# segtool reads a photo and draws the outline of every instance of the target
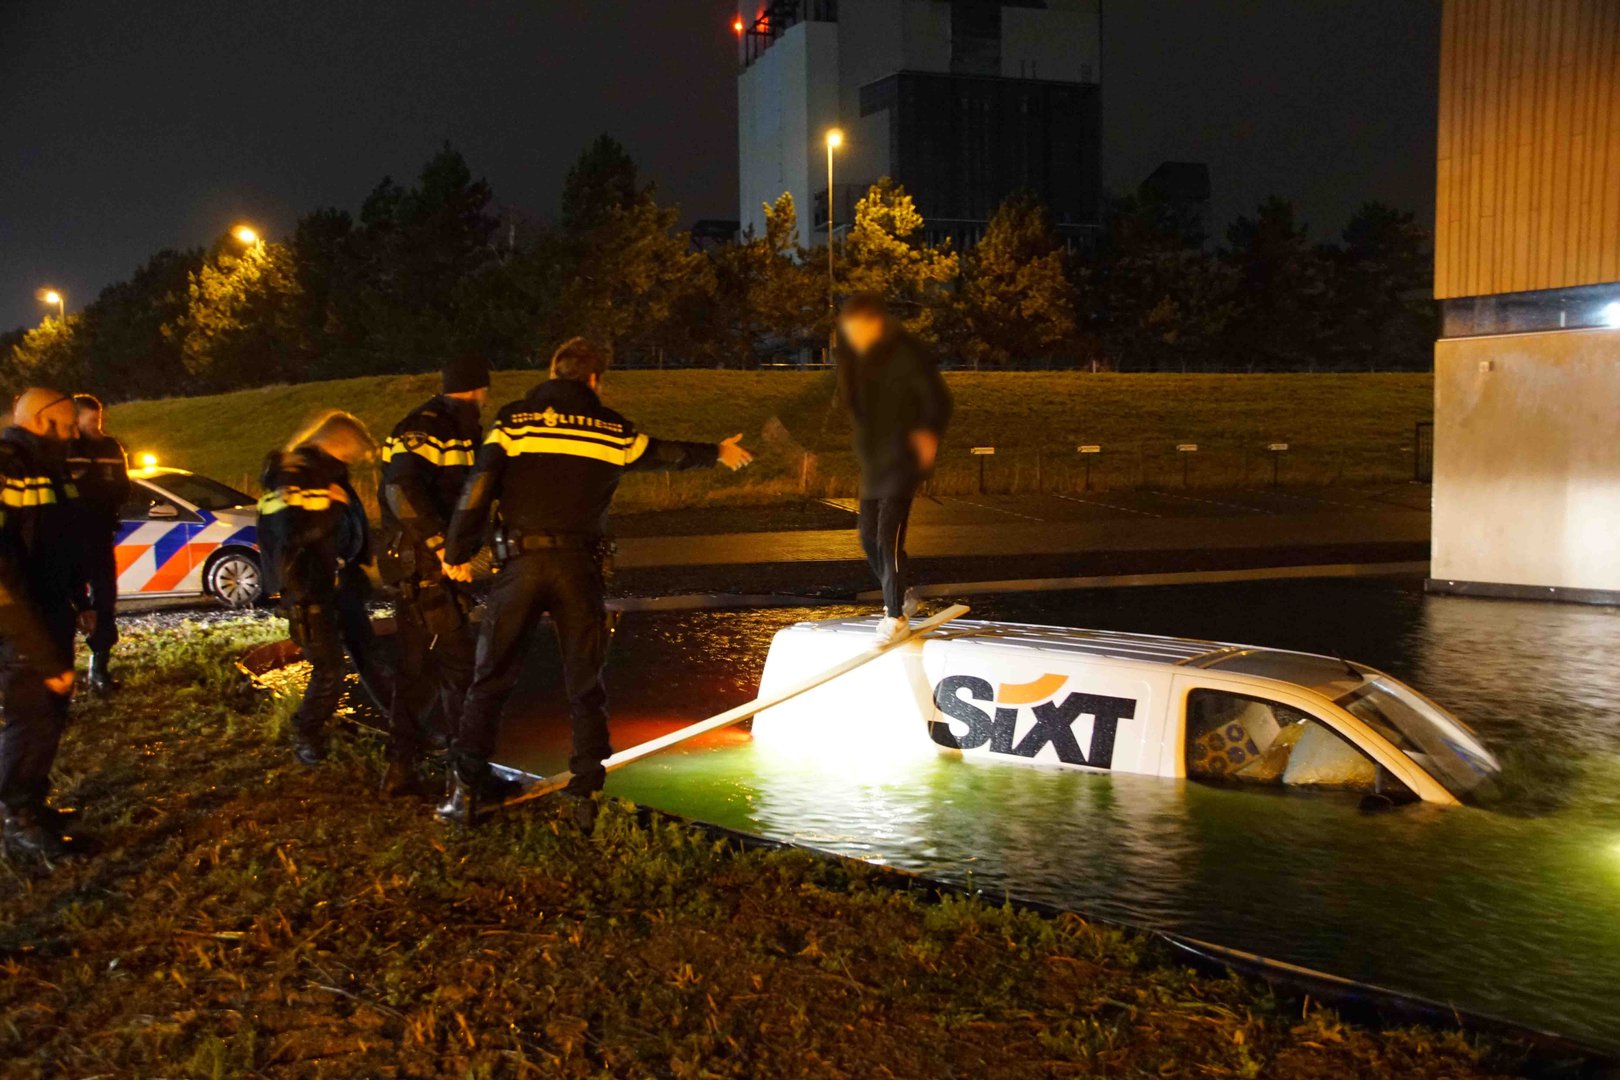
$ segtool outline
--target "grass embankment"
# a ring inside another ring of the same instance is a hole
[[[1101,444],[1092,481],[1101,488],[1122,488],[1183,483],[1178,444],[1198,444],[1191,482],[1208,486],[1271,482],[1268,443],[1289,443],[1281,479],[1294,483],[1405,479],[1411,475],[1414,425],[1432,412],[1432,379],[1427,374],[1219,375],[1134,375],[1032,372],[948,375],[958,408],[935,487],[944,494],[976,490],[979,465],[967,452],[974,446],[998,447],[987,468],[988,486],[996,491],[1077,490],[1085,483],[1079,444]],[[621,510],[653,509],[721,499],[764,500],[799,494],[853,495],[855,474],[847,421],[832,403],[833,377],[827,372],[629,371],[610,373],[605,388],[607,401],[654,435],[711,440],[740,431],[760,456],[754,468],[736,477],[711,473],[628,477],[620,502]],[[262,456],[322,406],[350,409],[384,435],[405,412],[437,390],[436,376],[394,376],[266,388],[215,396],[130,403],[114,407],[109,423],[135,453],[154,452],[166,463],[193,469],[252,490]],[[495,377],[491,407],[520,396],[540,377],[535,372],[502,372]]]
[[[1483,1077],[1512,1060],[1485,1057],[1458,1035],[1419,1030],[1372,1033],[1312,1007],[1281,1006],[1257,985],[1180,968],[1150,941],[1067,918],[1049,919],[970,901],[927,902],[882,886],[870,871],[797,853],[745,853],[678,824],[644,824],[620,805],[609,806],[594,838],[585,838],[537,805],[469,835],[437,829],[421,804],[377,800],[378,747],[363,738],[339,739],[334,761],[311,771],[291,765],[276,719],[286,712],[240,682],[229,661],[267,625],[131,634],[126,689],[114,702],[81,702],[63,754],[65,793],[81,801],[102,850],[45,874],[33,866],[0,864],[0,1071],[4,1076],[765,1076],[1050,1077],[1054,1076]]]

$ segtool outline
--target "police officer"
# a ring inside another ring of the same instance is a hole
[[[118,587],[115,547],[120,511],[131,490],[125,450],[118,440],[103,431],[104,410],[100,400],[89,394],[74,395],[78,429],[68,457],[68,475],[77,488],[85,519],[89,604],[96,614],[95,631],[86,637],[91,653],[87,680],[90,690],[106,694],[118,686],[110,671],[110,653],[119,636],[116,618]]]
[[[604,786],[603,760],[611,754],[602,672],[609,636],[604,605],[603,553],[610,502],[625,470],[680,470],[721,464],[735,471],[753,459],[737,435],[717,445],[652,439],[600,400],[597,392],[610,359],[606,350],[580,337],[564,343],[552,356],[549,380],[536,386],[525,399],[504,406],[485,442],[451,523],[444,559],[459,579],[471,578],[466,564],[481,544],[492,507],[500,505],[494,546],[500,563],[479,635],[474,675],[451,746],[452,780],[449,796],[436,812],[441,820],[471,824],[481,803],[497,802],[507,793],[490,771],[501,708],[519,676],[519,667],[543,613],[550,612],[559,640],[574,737],[568,789],[581,828],[593,827],[596,805],[591,797]]]
[[[423,747],[422,711],[440,708],[441,739],[452,729],[471,680],[476,640],[469,620],[470,600],[445,574],[441,560],[450,520],[482,437],[480,412],[489,392],[489,364],[480,354],[458,356],[442,372],[442,394],[415,408],[395,427],[383,450],[379,576],[399,589],[396,617],[399,674],[390,708],[389,764],[382,787],[390,795],[408,794],[415,789],[413,769]]]
[[[50,857],[61,853],[69,842],[65,813],[49,804],[50,773],[66,722],[74,675],[72,659],[76,601],[82,594],[85,575],[84,547],[76,532],[82,524],[75,488],[66,475],[67,446],[76,433],[73,398],[52,390],[32,387],[16,399],[12,425],[0,433],[0,639],[0,694],[4,703],[5,724],[0,730],[0,798],[5,846],[14,853]],[[94,612],[86,612],[78,618],[82,629],[93,631]]]
[[[366,514],[351,482],[350,467],[374,457],[376,446],[363,422],[350,414],[333,410],[324,414],[284,450],[269,454],[260,479],[264,493],[258,503],[258,535],[264,562],[267,596],[279,593],[292,638],[312,666],[311,676],[293,720],[292,748],[299,763],[315,766],[327,756],[326,726],[341,699],[346,671],[345,648],[364,672],[370,657],[370,626],[365,607],[367,583],[363,569],[371,554]]]

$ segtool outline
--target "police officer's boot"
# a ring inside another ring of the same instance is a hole
[[[600,805],[598,796],[591,794],[584,794],[564,791],[564,801],[567,815],[586,837],[593,834],[597,820]]]
[[[87,683],[91,691],[102,694],[109,694],[119,689],[119,683],[110,674],[110,657],[108,652],[91,652]]]
[[[61,856],[66,851],[63,839],[45,819],[47,815],[41,813],[39,808],[20,808],[16,810],[6,809],[0,829],[0,837],[7,852],[15,856],[39,858],[47,861]]]
[[[480,802],[476,785],[465,780],[457,773],[452,770],[448,790],[444,799],[435,809],[435,819],[442,823],[467,827],[474,826],[480,807]]]
[[[395,798],[421,794],[422,790],[412,763],[408,760],[390,758],[386,767],[381,786],[382,793],[386,796]]]
[[[301,764],[307,766],[315,766],[325,761],[327,756],[327,740],[323,731],[312,729],[303,729],[295,726],[291,738],[292,747],[296,760]]]

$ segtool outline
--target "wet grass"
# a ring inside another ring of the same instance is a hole
[[[0,1068],[3,1076],[692,1077],[762,1076],[1021,1077],[1480,1077],[1514,1071],[1512,1053],[1430,1029],[1368,1031],[1239,979],[1195,974],[1144,937],[968,900],[933,900],[888,886],[874,871],[797,852],[751,852],[613,802],[589,839],[540,804],[470,834],[439,830],[420,803],[378,800],[379,748],[363,735],[338,739],[334,760],[317,770],[295,767],[281,742],[287,706],[244,683],[231,663],[243,647],[270,634],[262,623],[146,633],[124,642],[126,691],[112,702],[81,702],[64,750],[62,788],[83,803],[100,851],[56,868],[0,863]]]
[[[1272,444],[1289,445],[1277,471],[1282,483],[1319,484],[1408,479],[1413,473],[1414,425],[1432,414],[1432,377],[1425,373],[1217,375],[957,372],[947,375],[958,405],[934,490],[959,495],[977,489],[980,461],[968,452],[974,445],[998,448],[986,471],[988,490],[1000,492],[1083,490],[1089,459],[1093,485],[1108,490],[1181,484],[1185,478],[1195,486],[1269,485],[1273,476]],[[741,431],[758,456],[754,467],[736,475],[716,471],[627,477],[618,504],[624,512],[855,493],[856,474],[847,420],[833,404],[833,377],[827,372],[610,371],[604,398],[653,435],[710,441]],[[322,407],[349,408],[384,436],[407,411],[437,391],[437,376],[389,376],[255,389],[222,395],[118,404],[108,422],[134,454],[154,452],[164,463],[200,471],[253,492],[264,452],[289,438],[304,420]],[[486,421],[500,404],[522,396],[540,377],[537,372],[497,372]],[[1081,459],[1080,444],[1100,445],[1103,453]],[[1189,463],[1176,448],[1186,443],[1200,447]]]

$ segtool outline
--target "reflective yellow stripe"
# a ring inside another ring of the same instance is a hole
[[[637,434],[626,453],[626,464],[633,463],[641,457],[647,449],[650,441],[644,434]]]
[[[414,453],[436,466],[444,467],[463,466],[472,467],[475,457],[475,448],[472,440],[459,439],[453,440],[439,440],[424,436],[428,440],[414,447],[407,446],[400,437],[390,437],[385,444],[382,457],[385,463],[402,454]]]
[[[56,489],[49,477],[6,478],[4,490],[0,492],[0,500],[5,506],[22,507],[53,505],[58,501]],[[68,498],[76,498],[76,490],[70,485],[64,485],[63,495]]]
[[[566,436],[592,440],[611,446],[628,448],[639,436],[620,436],[598,430],[581,428],[565,425],[497,425],[486,440],[486,444],[499,441],[501,437],[508,439],[531,436]]]
[[[629,448],[623,445],[609,445],[596,439],[563,437],[558,434],[546,435],[512,435],[497,427],[487,442],[498,444],[509,457],[527,454],[555,454],[583,457],[622,467],[630,463]]]
[[[271,515],[289,508],[299,509],[310,512],[329,510],[335,501],[341,503],[348,501],[332,489],[279,488],[262,496],[258,503],[258,512],[262,515]]]

